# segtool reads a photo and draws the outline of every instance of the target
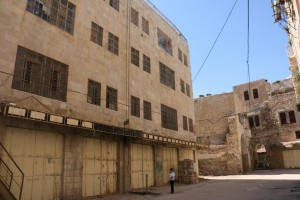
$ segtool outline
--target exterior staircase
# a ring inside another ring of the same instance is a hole
[[[11,156],[1,143],[0,144],[0,200],[21,200],[24,178],[24,174]]]

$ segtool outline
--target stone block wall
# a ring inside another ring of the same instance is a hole
[[[186,160],[179,161],[178,172],[178,180],[180,183],[189,184],[194,184],[199,182],[199,180],[196,172],[194,172],[194,166],[195,162],[193,160],[185,159]]]

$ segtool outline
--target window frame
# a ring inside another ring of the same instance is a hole
[[[258,89],[256,88],[252,90],[253,96],[254,99],[258,99],[259,97]]]
[[[183,123],[183,130],[188,131],[188,118],[187,117],[183,115],[182,117]]]
[[[131,116],[140,117],[140,99],[137,97],[131,95]]]
[[[250,100],[249,91],[248,92],[247,90],[243,92],[244,96],[244,101],[249,101]]]
[[[88,88],[87,101],[88,103],[100,106],[101,104],[101,83],[95,81],[90,79],[88,79]],[[99,89],[98,93],[96,92],[98,88],[98,91]]]
[[[150,34],[149,21],[144,18],[143,16],[142,19],[142,31],[149,35]]]
[[[139,12],[133,8],[131,6],[131,23],[132,23],[138,27],[139,27]]]
[[[143,70],[146,72],[151,73],[151,61],[150,57],[149,57],[144,54],[143,55]]]
[[[139,50],[138,50],[133,47],[131,47],[131,63],[136,66],[139,67]]]
[[[104,45],[103,44],[103,28],[94,22],[92,20],[91,31],[91,35],[90,40],[95,43],[99,45],[100,46]]]
[[[178,131],[178,125],[177,114],[177,110],[167,106],[163,104],[161,104],[161,126],[164,128],[171,130]]]
[[[119,0],[110,0],[109,3],[109,5],[117,11],[119,12]]]
[[[108,41],[108,50],[114,54],[118,56],[119,54],[119,38],[113,34],[109,32]]]
[[[152,107],[150,102],[144,100],[143,103],[143,109],[144,119],[151,121],[152,121],[152,110],[151,106]]]
[[[170,68],[163,64],[164,63],[159,62],[160,70],[160,83],[161,83],[174,90],[175,90],[175,72]]]
[[[117,111],[118,109],[118,93],[117,89],[115,89],[111,87],[107,86],[106,91],[106,108]]]
[[[194,131],[193,124],[193,119],[189,118],[188,117],[189,128],[189,132],[193,132]]]

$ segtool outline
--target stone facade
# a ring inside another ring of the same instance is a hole
[[[173,167],[177,173],[178,161],[195,157],[195,136],[193,132],[194,114],[191,74],[189,58],[189,48],[186,40],[173,24],[166,20],[152,4],[143,0],[109,1],[90,1],[80,0],[58,1],[59,7],[51,0],[3,0],[0,7],[0,95],[1,110],[0,122],[1,126],[0,135],[1,141],[26,172],[25,179],[26,199],[81,199],[86,197],[101,196],[113,193],[122,193],[144,186],[144,176],[147,172],[152,186],[164,185],[168,172],[161,172],[168,167]],[[22,132],[29,134],[31,147],[40,152],[34,152],[33,158],[39,160],[38,165],[23,165],[29,158],[24,149],[28,144],[13,138],[28,138]],[[144,149],[135,153],[134,145],[139,145]],[[52,147],[43,148],[39,143],[53,144]],[[187,129],[182,128],[185,118],[189,123]],[[168,157],[168,152],[174,152],[172,159]],[[58,150],[53,147],[54,143],[60,147]],[[38,187],[39,193],[32,193]],[[15,140],[23,145],[14,144]],[[54,140],[48,138],[60,138]]]
[[[289,150],[286,145],[300,142],[297,133],[300,123],[299,121],[300,117],[296,105],[297,103],[295,93],[293,89],[292,79],[288,79],[271,84],[264,80],[260,80],[245,84],[234,86],[232,93],[223,94],[200,98],[195,100],[196,126],[198,148],[199,170],[200,173],[206,175],[214,175],[235,174],[250,171],[263,165],[264,167],[283,168],[286,166],[283,154],[283,150]],[[267,160],[268,163],[260,163],[259,156],[258,145],[264,146]]]

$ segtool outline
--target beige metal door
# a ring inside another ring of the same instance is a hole
[[[287,151],[283,151],[283,156],[284,164],[285,168],[300,168],[300,150],[289,150]]]
[[[178,170],[178,152],[176,148],[163,148],[163,175],[164,173],[163,179],[163,183],[166,184],[169,182],[169,169],[172,168],[173,168],[176,174],[175,180],[176,178],[177,180]]]
[[[118,147],[117,142],[105,140],[101,140],[86,138],[84,147],[83,170],[83,197],[99,196],[100,195],[116,193],[117,189],[117,167],[118,163],[117,158]]]
[[[44,132],[35,130],[15,128],[8,128],[6,133],[5,140],[2,141],[4,146],[9,152],[21,169],[25,175],[22,195],[22,199],[27,200],[50,200],[61,199],[61,184],[63,145],[63,139],[62,135],[49,132]],[[12,163],[8,163],[14,173],[17,173],[17,169],[13,167]]]
[[[180,158],[179,160],[181,161],[187,159],[189,159],[195,161],[194,151],[189,149],[180,149]]]
[[[148,177],[148,185],[149,187],[154,186],[154,172],[153,151],[153,147],[148,145],[135,144],[131,144],[131,187],[132,189],[141,188],[145,188],[146,186],[146,174]]]

